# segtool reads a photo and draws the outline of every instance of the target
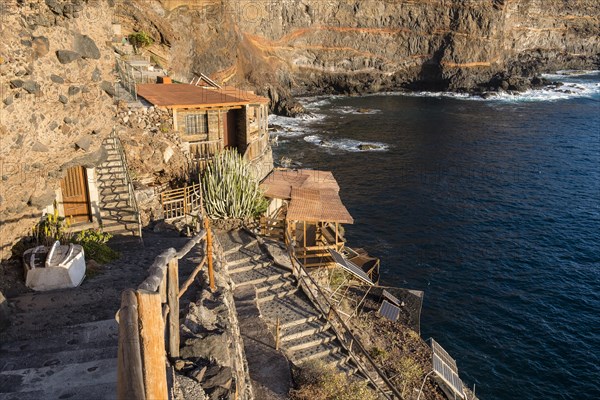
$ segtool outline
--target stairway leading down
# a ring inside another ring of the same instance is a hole
[[[237,288],[251,286],[255,287],[258,305],[261,315],[271,327],[275,327],[279,317],[281,334],[281,348],[295,365],[299,366],[310,360],[320,360],[326,364],[332,365],[342,372],[349,374],[355,374],[357,370],[331,328],[325,317],[316,309],[306,295],[297,286],[296,280],[290,271],[275,265],[263,251],[254,237],[243,231],[235,231],[218,236],[224,248],[230,276]]]
[[[27,293],[11,300],[15,307],[15,314],[12,318],[13,325],[8,331],[0,333],[0,400],[75,399],[111,399],[115,397],[117,382],[117,360],[118,326],[114,318],[114,310],[110,309],[100,314],[104,319],[89,322],[89,313],[97,308],[102,299],[91,295],[89,302],[82,298],[81,303],[74,307],[61,301],[61,291],[40,293]]]
[[[102,143],[108,154],[107,160],[97,168],[98,177],[97,178],[103,231],[108,232],[114,235],[132,236],[139,235],[139,222],[137,213],[133,206],[127,181],[127,167],[120,155],[117,139],[109,137]]]

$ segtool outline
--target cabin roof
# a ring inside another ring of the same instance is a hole
[[[291,199],[288,208],[286,219],[290,220],[311,222],[315,223],[320,222],[335,222],[352,224],[354,220],[343,204],[337,192],[331,189],[312,189],[292,188]]]
[[[290,200],[292,188],[317,189],[330,189],[339,192],[339,186],[333,175],[330,171],[308,170],[302,169],[298,170],[276,169],[271,172],[261,183],[261,187],[265,192],[266,197]]]
[[[195,108],[236,106],[260,103],[268,103],[268,99],[264,97],[256,95],[250,92],[231,87],[209,89],[194,85],[186,84],[140,84],[136,86],[138,94],[154,105],[159,107],[176,108]]]
[[[261,187],[265,192],[265,197],[289,200],[289,204],[286,219],[291,220],[314,222],[326,222],[353,223],[353,219],[339,197],[339,186],[332,173],[328,171],[310,170],[295,170],[279,169],[271,172],[262,182]]]

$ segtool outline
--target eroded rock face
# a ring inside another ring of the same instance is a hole
[[[472,90],[486,84],[498,74],[531,77],[540,72],[571,68],[597,68],[600,61],[600,3],[595,0],[514,0],[437,0],[433,1],[369,0],[350,2],[338,0],[286,0],[261,2],[168,0],[134,0],[120,9],[124,26],[146,30],[162,44],[162,52],[176,75],[188,79],[195,73],[203,72],[237,85],[248,84],[262,94],[269,95],[273,101],[273,110],[292,114],[298,110],[289,94],[319,91],[353,93],[398,88],[438,90]]]
[[[111,24],[113,12],[107,0],[86,1],[40,0],[4,1],[0,9],[3,19],[0,29],[3,45],[0,64],[2,102],[0,107],[0,195],[3,200],[0,204],[0,257],[8,257],[13,243],[30,229],[41,214],[41,209],[51,204],[60,179],[69,165],[92,165],[101,159],[100,143],[111,131],[116,113],[112,99],[90,77],[95,74],[111,80],[114,61],[112,49],[105,44],[111,39]],[[77,37],[81,42],[76,46]]]

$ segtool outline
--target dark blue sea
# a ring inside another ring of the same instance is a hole
[[[382,284],[425,290],[421,322],[422,338],[434,337],[457,360],[460,376],[483,399],[600,399],[600,73],[582,75],[560,74],[549,77],[566,83],[560,87],[486,100],[463,96],[427,93],[378,95],[358,97],[318,97],[303,100],[312,114],[299,119],[273,117],[270,123],[284,127],[277,132],[276,160],[286,157],[304,167],[333,171],[340,185],[342,199],[357,222],[347,228],[348,245],[362,247],[382,259]],[[360,152],[358,144],[372,144],[375,148]]]

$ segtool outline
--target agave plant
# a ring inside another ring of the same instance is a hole
[[[212,219],[241,219],[246,220],[252,217],[257,217],[267,209],[267,202],[249,165],[235,149],[227,149],[217,155],[209,164],[201,180],[205,211]]]

